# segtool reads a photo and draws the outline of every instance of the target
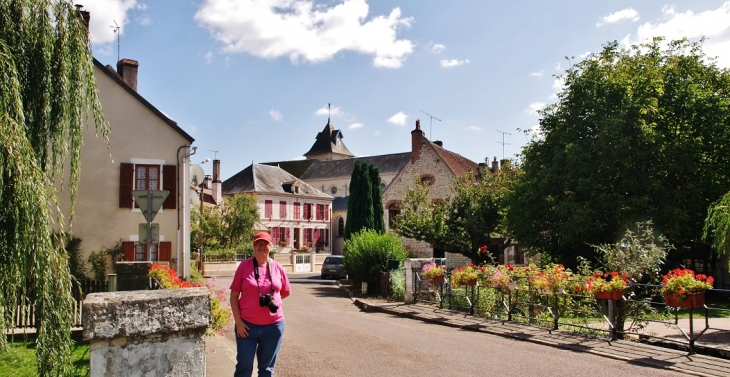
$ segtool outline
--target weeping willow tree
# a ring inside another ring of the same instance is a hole
[[[73,220],[73,204],[76,200],[83,130],[92,117],[98,134],[106,138],[108,129],[98,101],[88,30],[80,13],[71,2],[57,0],[0,0],[0,267],[0,331],[13,327],[12,311],[22,297],[34,306],[37,335],[36,348],[38,373],[42,376],[64,376],[72,374],[70,329],[73,322],[70,272],[64,247],[64,237],[55,231],[67,229]],[[59,200],[61,194],[69,195],[71,204],[67,214],[61,212]],[[0,336],[0,352],[8,349],[6,337]]]

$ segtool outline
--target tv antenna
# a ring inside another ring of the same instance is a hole
[[[434,116],[423,111],[420,111],[430,117],[429,134],[429,140],[432,140],[432,133],[431,131],[432,121],[435,119],[439,121],[441,121],[442,120]]]
[[[215,150],[207,150],[214,153],[214,160],[217,160],[217,153],[219,153],[219,151]]]
[[[114,33],[117,35],[118,43],[118,57],[117,61],[121,60],[120,59],[120,34],[119,32],[120,28],[118,24],[117,24],[115,20],[113,20],[115,26],[109,26],[109,27],[114,29]]]
[[[495,130],[498,132],[502,133],[502,142],[497,141],[498,144],[502,144],[503,154],[502,158],[504,161],[504,145],[510,145],[509,143],[505,143],[504,140],[504,135],[511,135],[511,133],[503,132],[505,131]]]

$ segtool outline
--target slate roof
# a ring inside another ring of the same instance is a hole
[[[300,196],[323,199],[332,199],[333,197],[320,191],[278,167],[254,163],[238,173],[223,182],[221,191],[223,195],[228,195],[240,193],[255,193],[264,194]],[[300,192],[296,194],[284,190],[283,183],[290,183],[298,180],[300,186]]]
[[[308,156],[317,155],[325,153],[334,153],[352,157],[354,156],[347,148],[342,141],[339,146],[336,141],[344,137],[340,130],[335,130],[330,121],[329,119],[323,131],[317,134],[315,142],[308,152],[303,155]]]
[[[119,85],[161,119],[191,143],[193,143],[195,139],[178,126],[176,121],[173,120],[167,116],[155,107],[128,85],[111,66],[105,66],[95,58],[93,60],[95,66],[108,76]]]
[[[314,161],[299,178],[303,180],[330,179],[343,177],[349,178],[352,174],[356,160],[372,164],[378,168],[380,174],[398,174],[406,165],[411,159],[411,152],[374,156],[335,160],[324,160]]]
[[[316,160],[291,160],[289,161],[265,162],[261,164],[272,166],[277,166],[296,177],[301,177],[304,173]]]

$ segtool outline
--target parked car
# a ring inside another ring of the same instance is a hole
[[[342,279],[346,278],[346,275],[343,262],[343,257],[340,255],[333,255],[327,257],[324,261],[322,265],[321,272],[321,278],[324,279],[327,277],[331,277],[337,279]]]

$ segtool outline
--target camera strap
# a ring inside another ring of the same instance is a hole
[[[261,296],[261,292],[259,283],[259,279],[258,264],[257,260],[254,256],[253,259],[253,267],[254,275],[259,293],[259,296]],[[274,290],[272,277],[271,270],[271,260],[267,258],[267,269],[271,286],[271,291],[272,295],[275,291]]]

